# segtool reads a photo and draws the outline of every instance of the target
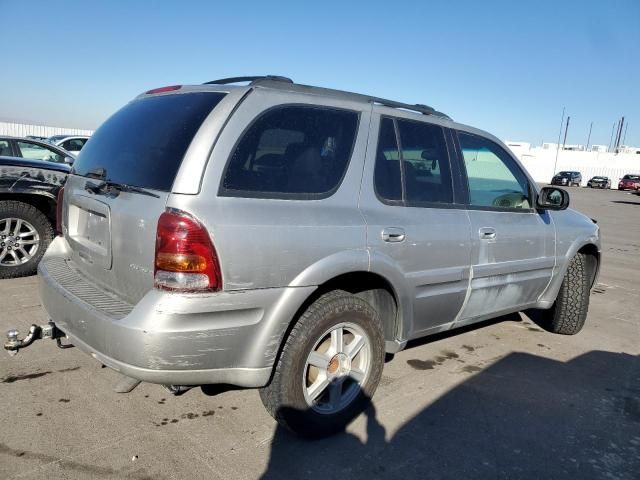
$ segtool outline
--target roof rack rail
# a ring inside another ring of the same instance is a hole
[[[293,80],[287,77],[274,75],[265,75],[263,76],[255,76],[233,77],[226,78],[210,81],[203,83],[203,85],[211,84],[216,85],[223,85],[244,82],[248,82],[252,83],[258,82],[262,80],[280,82],[288,83],[293,84]]]
[[[390,107],[404,109],[418,112],[426,115],[430,115],[436,113],[436,110],[432,107],[426,105],[420,104],[408,104],[401,102],[386,99],[378,97],[370,97],[370,101],[381,105]]]
[[[258,85],[264,82],[270,87],[275,88],[281,88],[306,91],[310,90],[318,92],[323,92],[330,95],[337,95],[360,99],[360,100],[394,108],[402,109],[417,112],[426,115],[431,115],[451,120],[449,116],[437,110],[430,106],[422,104],[409,104],[377,97],[344,91],[324,88],[293,83],[293,80],[287,77],[274,75],[265,75],[263,76],[253,76],[235,77],[227,78],[205,82],[204,85],[210,84],[215,85],[223,85],[244,82],[249,82],[249,85]]]
[[[446,114],[442,112],[436,110],[432,107],[427,105],[421,104],[408,104],[400,102],[377,97],[370,97],[370,101],[384,106],[418,112],[424,115],[431,115],[441,117],[450,120],[452,119]]]

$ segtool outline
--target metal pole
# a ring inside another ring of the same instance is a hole
[[[556,155],[554,164],[553,175],[555,175],[557,168],[558,155],[560,143],[560,139],[562,134],[562,129],[564,122],[565,107],[563,107],[562,115],[561,120],[557,146]]]
[[[626,135],[628,128],[629,123],[627,122],[625,127],[625,131],[622,142],[624,146],[626,139]]]
[[[613,141],[614,132],[617,127],[618,122],[614,122],[612,129],[610,140],[608,148],[608,151],[612,151]]]
[[[622,130],[624,125],[624,115],[621,119],[619,129],[616,140],[616,146],[615,148],[617,152],[619,149],[622,134]]]
[[[565,130],[565,132],[563,142],[563,151],[565,147],[568,130],[570,120],[570,116],[568,116],[567,119]]]
[[[586,148],[585,150],[588,151],[589,148],[590,138],[592,132],[593,120],[590,124],[590,127],[588,137]]]

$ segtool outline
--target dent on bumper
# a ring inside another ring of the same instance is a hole
[[[44,260],[39,267],[40,292],[44,308],[56,325],[68,335],[74,344],[104,364],[128,376],[153,383],[193,385],[209,383],[226,383],[248,387],[258,387],[267,384],[285,330],[297,307],[315,287],[282,288],[186,295],[152,290],[122,319],[114,319],[65,290],[51,275]]]

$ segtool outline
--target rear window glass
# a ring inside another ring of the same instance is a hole
[[[354,143],[358,121],[357,112],[320,107],[292,105],[273,108],[259,117],[242,136],[231,156],[224,175],[221,191],[221,195],[278,198],[321,198],[330,195],[338,186],[346,171]]]
[[[140,187],[165,191],[170,190],[184,155],[196,132],[212,109],[218,104],[225,94],[211,92],[191,93],[148,97],[133,101],[117,112],[101,125],[84,147],[74,165],[76,175],[87,176],[104,168],[105,180]]]

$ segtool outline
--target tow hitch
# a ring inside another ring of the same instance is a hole
[[[9,330],[7,333],[7,340],[4,347],[12,357],[17,354],[20,349],[25,348],[32,344],[34,341],[42,339],[51,339],[56,341],[58,347],[64,349],[74,347],[70,344],[63,344],[61,339],[66,337],[66,334],[55,326],[54,322],[50,321],[47,324],[39,326],[34,324],[30,327],[29,332],[23,339],[19,339],[19,332],[15,329]]]

